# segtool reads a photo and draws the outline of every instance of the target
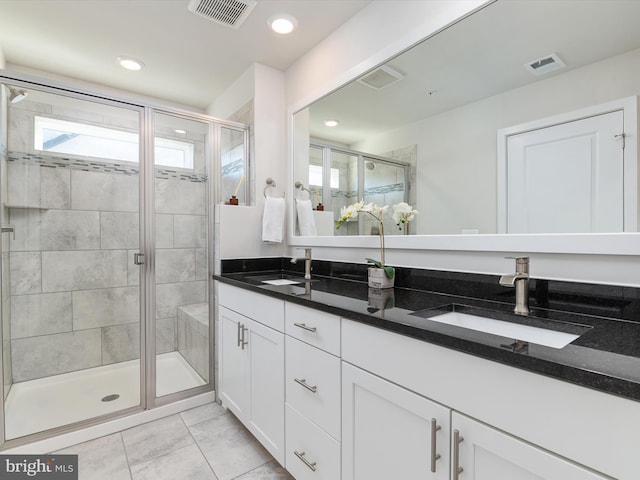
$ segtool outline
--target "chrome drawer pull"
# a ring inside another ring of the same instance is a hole
[[[441,455],[437,453],[436,448],[436,435],[437,431],[441,430],[441,426],[437,425],[437,422],[435,418],[431,418],[431,472],[436,474],[436,463],[441,457]]]
[[[294,323],[293,325],[295,326],[314,333],[317,331],[316,327],[310,327],[303,323]]]
[[[299,452],[296,450],[294,450],[294,454],[310,469],[315,472],[316,470],[316,462],[308,462],[310,461],[305,458],[305,452]]]
[[[453,472],[452,480],[459,480],[459,474],[465,470],[459,465],[460,461],[460,454],[459,450],[460,443],[464,441],[464,438],[460,434],[459,430],[454,430],[453,441]]]
[[[294,378],[294,381],[305,388],[314,393],[318,392],[317,391],[317,386],[311,386],[307,384],[305,379],[302,379]]]
[[[242,326],[241,346],[242,351],[243,350],[244,350],[246,345],[249,343],[245,336],[245,335],[248,331],[248,328],[243,325]]]

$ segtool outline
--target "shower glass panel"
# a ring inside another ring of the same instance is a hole
[[[309,173],[308,186],[309,192],[308,194],[314,208],[316,207],[318,203],[322,203],[324,188],[324,178],[323,157],[324,149],[322,148],[310,146],[309,151]],[[336,174],[332,180],[333,185],[336,189],[338,186],[338,179]],[[332,172],[338,174],[338,170],[333,168]]]
[[[334,218],[339,219],[341,208],[345,207],[359,201],[358,194],[358,180],[359,176],[358,171],[358,155],[334,150],[330,150],[330,167],[331,177],[335,178],[337,176],[338,181],[337,185],[331,185],[331,209],[334,213]],[[347,222],[340,227],[342,228],[333,230],[335,235],[357,235],[359,232],[358,222]],[[325,171],[324,175],[325,183],[327,175]]]
[[[3,227],[2,244],[3,355],[5,439],[9,440],[141,406],[140,334],[141,328],[140,267],[134,265],[133,256],[140,249],[140,121],[142,110],[105,101],[91,101],[27,88],[27,97],[16,103],[7,103],[5,90],[2,96],[1,222]]]
[[[210,353],[209,264],[209,206],[210,166],[209,123],[164,113],[155,112],[154,117],[155,228],[156,352],[156,396],[160,397],[210,383]]]
[[[221,173],[220,188],[221,196],[217,201],[227,202],[234,194],[237,198],[239,204],[249,204],[248,194],[247,161],[245,152],[248,151],[245,144],[246,138],[245,129],[237,129],[225,126],[221,126],[219,130],[220,146],[220,163]]]
[[[389,207],[384,217],[384,221],[383,226],[385,235],[404,234],[403,230],[400,230],[392,218],[392,206],[401,202],[407,202],[407,191],[406,184],[407,166],[394,163],[371,157],[363,156],[364,168],[364,195],[365,203],[374,203],[381,206],[387,205]],[[365,227],[365,232],[370,232],[374,229],[372,233],[378,228],[375,224]]]

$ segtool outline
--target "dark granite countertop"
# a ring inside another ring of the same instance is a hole
[[[248,272],[246,265],[243,271],[231,271],[212,277],[218,281],[319,310],[465,353],[605,392],[640,401],[640,322],[636,317],[638,302],[636,289],[631,289],[631,299],[628,291],[606,302],[593,301],[591,306],[579,302],[572,305],[555,301],[541,300],[532,299],[532,307],[529,317],[513,316],[513,299],[505,298],[487,292],[479,299],[477,286],[469,290],[472,294],[463,296],[464,291],[448,292],[436,292],[417,288],[409,282],[397,282],[396,288],[387,290],[370,289],[360,276],[341,273],[340,277],[315,274],[310,283],[276,286],[263,283],[265,279],[294,276],[301,281],[300,273],[281,268]],[[549,347],[529,342],[518,342],[514,339],[433,321],[429,317],[453,310],[506,321],[511,321],[579,335],[577,339],[562,348]],[[458,274],[462,280],[466,274]]]

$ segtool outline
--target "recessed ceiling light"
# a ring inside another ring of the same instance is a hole
[[[293,16],[286,14],[279,14],[277,15],[272,15],[267,22],[274,32],[281,34],[287,34],[292,32],[297,26],[297,20]]]
[[[338,125],[340,123],[336,120],[327,120],[324,122],[325,126],[330,127],[334,127]]]
[[[186,130],[180,129],[175,129],[174,132],[178,134],[181,134],[182,135],[187,133]]]
[[[142,69],[145,64],[141,61],[132,57],[124,56],[118,56],[117,59],[119,63],[123,68],[134,71],[137,71]]]

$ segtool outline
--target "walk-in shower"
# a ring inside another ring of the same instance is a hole
[[[221,152],[217,141],[227,129],[246,137],[244,126],[214,120],[205,116],[133,104],[32,83],[18,78],[0,78],[3,82],[0,109],[0,197],[2,300],[2,365],[4,404],[4,439],[9,446],[121,415],[146,409],[213,389],[213,338],[211,296],[214,180]],[[23,96],[20,102],[10,101],[15,92]]]

